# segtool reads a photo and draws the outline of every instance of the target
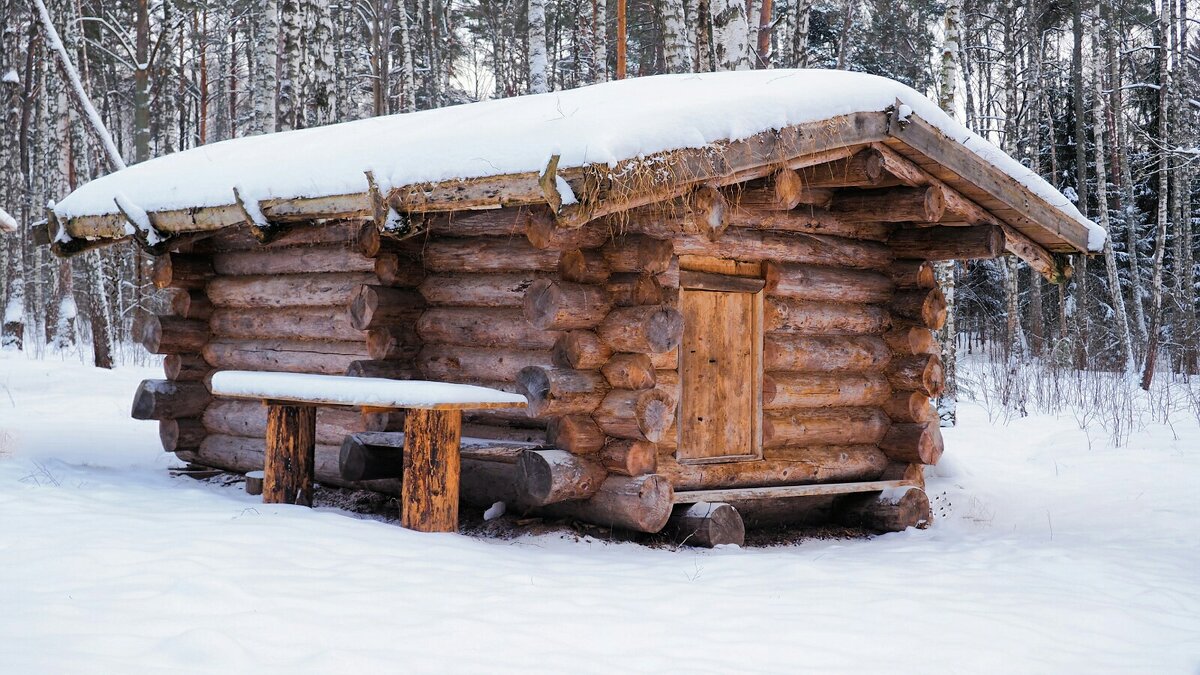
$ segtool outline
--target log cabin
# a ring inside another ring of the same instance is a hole
[[[702,544],[734,540],[744,524],[837,521],[888,532],[930,521],[922,471],[944,453],[938,418],[930,402],[945,386],[938,338],[948,310],[933,264],[1016,255],[1049,281],[1060,282],[1072,273],[1066,256],[1098,250],[1105,235],[1046,182],[949,118],[918,92],[886,79],[844,72],[809,70],[661,76],[223,142],[150,161],[87,184],[51,208],[46,237],[61,256],[128,239],[155,256],[154,283],[170,295],[170,314],[148,320],[140,331],[145,348],[164,357],[164,379],[144,382],[134,397],[133,417],[158,421],[163,448],[190,463],[242,473],[262,470],[266,413],[260,404],[212,396],[207,383],[218,370],[282,371],[476,384],[525,395],[528,409],[470,411],[463,418],[462,499],[642,532],[680,527]],[[404,451],[402,415],[324,407],[317,412],[315,478],[328,484],[397,493]]]

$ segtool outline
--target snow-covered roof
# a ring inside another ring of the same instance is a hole
[[[566,91],[496,100],[220,142],[147,161],[84,185],[53,207],[59,220],[118,213],[117,200],[147,212],[232,205],[235,186],[245,201],[333,196],[368,191],[367,170],[383,190],[417,184],[543,171],[553,155],[559,156],[558,169],[615,163],[652,154],[745,139],[760,133],[856,113],[880,112],[899,102],[985,163],[997,168],[1073,222],[1086,228],[1089,248],[1097,251],[1104,241],[1103,230],[1080,214],[1069,200],[1040,177],[946,115],[926,97],[899,82],[861,73],[808,69],[667,75],[618,81]]]

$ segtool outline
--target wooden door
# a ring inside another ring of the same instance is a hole
[[[680,351],[680,391],[678,460],[683,463],[707,463],[761,458],[762,327],[762,292],[736,292],[682,288],[680,294],[680,304],[684,319],[684,333]]]

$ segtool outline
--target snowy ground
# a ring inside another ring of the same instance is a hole
[[[127,418],[135,383],[158,370],[126,369],[108,373],[61,361],[36,362],[8,355],[0,358],[0,670],[9,673],[214,671],[229,672],[712,672],[852,669],[863,672],[1200,672],[1200,427],[1193,416],[1178,414],[1171,425],[1149,424],[1119,450],[1081,432],[1073,415],[1031,417],[994,427],[981,406],[963,405],[960,427],[947,431],[946,476],[929,482],[940,517],[932,528],[858,541],[818,541],[767,549],[671,550],[543,535],[506,540],[419,534],[336,510],[262,505],[239,490],[169,476],[154,425]]]

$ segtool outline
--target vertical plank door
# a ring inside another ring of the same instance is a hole
[[[759,439],[761,382],[761,347],[760,294],[752,293],[681,289],[680,304],[685,324],[680,356],[681,397],[679,415],[680,432],[678,458],[680,462],[700,463],[758,458],[761,454]]]

